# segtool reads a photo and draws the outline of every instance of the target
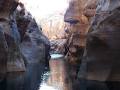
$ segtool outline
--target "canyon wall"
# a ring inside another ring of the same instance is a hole
[[[89,19],[84,15],[84,11],[87,0],[71,0],[69,4],[69,6],[64,16],[64,20],[67,24],[66,23],[66,27],[65,31],[68,35],[67,43],[65,45],[65,57],[67,57],[66,60],[67,61],[69,65],[68,65],[70,69],[70,75],[73,80],[76,76],[77,78],[78,69],[81,63],[82,58],[84,50],[86,43],[86,36],[88,31],[89,25]]]
[[[49,52],[50,43],[48,39],[42,32],[42,28],[39,26],[38,25],[36,22],[36,21],[29,12],[25,9],[24,4],[20,3],[17,9],[16,13],[16,17],[18,29],[21,36],[21,40],[20,49],[22,53],[23,57],[24,56],[26,64],[27,63],[36,63],[45,62],[45,61],[46,56],[47,58],[46,53],[50,53]]]
[[[18,0],[1,0],[0,3],[0,20],[1,36],[1,54],[2,52],[1,57],[1,66],[3,66],[0,71],[3,72],[7,72],[20,71],[24,71],[25,69],[24,61],[23,60],[20,50],[19,46],[20,42],[20,36],[18,31],[16,22],[15,18],[15,14],[14,12],[17,7],[18,3]]]
[[[109,81],[119,81],[120,79],[120,70],[119,72],[120,64],[120,60],[119,62],[120,56],[119,57],[120,51],[120,44],[119,39],[120,39],[119,35],[120,23],[120,0],[99,0],[96,10],[96,13],[89,30],[89,32],[87,36],[87,42],[84,54],[84,59],[83,57],[82,63],[78,77],[81,78],[81,77],[88,80]]]
[[[30,13],[26,11],[23,4],[18,1],[20,0],[0,0],[0,42],[0,79],[2,79],[6,76],[7,72],[12,72],[25,71],[26,69],[26,64],[31,63],[36,63],[45,62],[45,59],[48,59],[49,53],[50,44],[48,39],[47,37],[43,35],[41,30],[38,26],[35,20]]]
[[[64,18],[65,22],[69,23],[67,30],[66,30],[69,34],[69,38],[67,44],[66,43],[67,49],[67,61],[71,66],[74,70],[72,70],[77,72],[75,68],[77,64],[80,68],[78,75],[78,78],[81,79],[93,80],[104,81],[119,81],[120,79],[119,74],[120,76],[119,68],[120,64],[119,59],[120,58],[119,55],[120,54],[119,49],[119,30],[120,20],[119,22],[120,16],[119,18],[120,14],[120,0],[75,0],[71,0],[69,6],[69,7],[67,10]],[[78,53],[76,52],[80,49],[84,50],[83,51],[79,51]],[[78,59],[79,63],[78,63],[76,59]],[[76,63],[75,66],[72,64]],[[74,76],[78,74],[76,74],[72,75]],[[80,56],[80,60],[79,58]]]

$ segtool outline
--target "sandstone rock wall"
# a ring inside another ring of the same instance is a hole
[[[89,32],[87,36],[87,43],[86,48],[84,54],[84,59],[82,60],[82,64],[80,68],[79,74],[79,78],[83,78],[89,80],[107,81],[120,81],[120,70],[119,72],[120,64],[120,60],[119,62],[120,56],[119,57],[120,51],[120,41],[119,43],[120,35],[119,37],[120,31],[119,33],[120,25],[120,0],[99,0],[96,11],[96,13],[91,26],[89,30]]]
[[[37,24],[35,20],[29,12],[25,9],[23,4],[21,3],[20,3],[18,8],[17,10],[16,21],[17,19],[17,24],[21,37],[21,42],[20,47],[22,54],[24,57],[26,62],[29,63],[36,63],[45,62],[45,60],[48,56],[49,55],[49,51],[50,43],[47,37],[44,35],[43,34],[41,30]]]
[[[96,12],[96,9],[98,0],[87,0],[86,4],[85,5],[84,11],[84,15],[88,17],[89,18],[94,16]]]
[[[71,78],[73,78],[77,77],[78,68],[79,68],[81,61],[83,53],[86,43],[86,36],[88,31],[89,25],[89,19],[84,15],[84,11],[87,0],[71,0],[69,4],[69,6],[65,14],[64,19],[65,22],[68,23],[66,29],[67,34],[68,32],[68,38],[67,42],[65,46],[66,49],[65,54],[67,58],[67,61],[69,65],[67,66],[70,66]]]
[[[26,61],[28,63],[38,63],[42,61],[45,62],[45,59],[48,59],[49,51],[50,44],[48,38],[43,35],[36,22],[32,17],[31,14],[26,11],[23,4],[19,3],[18,4],[18,0],[0,0],[0,42],[1,40],[0,45],[0,79],[4,77],[5,76],[7,72],[12,72],[25,71],[26,69],[25,65]],[[17,10],[15,9],[17,8]],[[19,8],[19,11],[18,9]],[[17,7],[18,6],[18,8]]]
[[[85,3],[87,0],[82,1],[84,0],[70,0],[69,6],[64,16],[64,21],[70,23],[77,23],[78,22],[83,23],[87,23],[87,21],[83,19],[86,17],[83,16],[83,12],[85,5]]]
[[[83,59],[78,59],[81,61],[81,65],[79,61],[80,70],[78,76],[80,78],[89,80],[108,81],[119,81],[120,79],[119,74],[120,76],[120,73],[118,69],[120,68],[119,55],[119,23],[120,15],[119,11],[120,5],[120,0],[83,0],[85,1],[79,0],[71,0],[68,10],[66,11],[65,18],[65,22],[71,23],[68,25],[68,29],[67,33],[69,33],[69,38],[67,44],[66,44],[68,52],[67,57],[69,62],[73,61],[70,67],[75,69],[72,71],[76,71],[76,70],[73,65],[78,57],[80,57]],[[84,54],[79,51],[78,55],[76,52],[80,49],[84,50]],[[78,61],[76,65],[75,63],[75,66],[78,65]],[[84,42],[86,43],[82,44],[80,44]],[[80,7],[78,5],[79,3]],[[79,56],[74,56],[77,55]],[[76,47],[77,45],[77,49]]]
[[[1,0],[0,3],[0,24],[1,36],[0,40],[1,38],[1,49],[0,47],[1,53],[0,57],[1,65],[0,72],[3,72],[5,75],[5,72],[22,71],[25,71],[25,67],[24,63],[23,58],[21,55],[20,48],[19,49],[20,39],[17,27],[16,22],[14,15],[14,12],[18,4],[18,0]]]

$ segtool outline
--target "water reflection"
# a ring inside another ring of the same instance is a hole
[[[55,87],[49,86],[48,85],[44,83],[45,84],[42,84],[40,89],[38,90],[59,90],[54,88]]]
[[[27,71],[22,73],[9,73],[6,78],[6,79],[1,82],[0,80],[0,90],[120,90],[120,82],[103,82],[93,81],[81,80],[77,80],[73,83],[69,77],[68,71],[65,64],[64,59],[60,58],[59,60],[55,59],[54,59],[49,62],[50,64],[50,71],[44,71],[44,64],[31,64],[27,65]]]
[[[43,88],[48,88],[48,87],[52,90],[71,90],[72,89],[71,85],[72,86],[70,82],[70,79],[68,74],[67,76],[67,71],[63,55],[56,54],[52,54],[54,55],[51,55],[51,59],[52,58],[49,63],[50,65],[50,71],[49,76],[47,80],[48,81],[43,82],[41,85],[40,90],[44,90],[42,89],[46,90]]]
[[[6,79],[6,90],[38,90],[39,88],[39,86],[41,82],[41,76],[43,73],[44,69],[44,65],[40,64],[29,64],[27,67],[27,71],[23,73],[9,73]]]

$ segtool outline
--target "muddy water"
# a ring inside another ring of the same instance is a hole
[[[71,81],[71,78],[69,78],[69,68],[65,67],[67,66],[65,62],[64,57],[60,55],[53,55],[52,58],[49,63],[50,63],[50,71],[48,71],[44,69],[44,65],[43,63],[31,64],[27,65],[27,69],[26,72],[16,73],[8,73],[8,74],[5,79],[6,80],[0,81],[0,90],[120,90],[120,82],[103,82],[93,81],[81,80]]]

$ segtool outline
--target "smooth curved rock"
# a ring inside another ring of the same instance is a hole
[[[7,46],[6,49],[7,47],[7,52],[6,51],[6,50],[2,53],[6,52],[7,53],[6,55],[5,57],[7,58],[7,66],[6,64],[7,71],[5,72],[23,71],[25,71],[25,67],[24,63],[23,58],[21,55],[19,46],[20,42],[20,38],[19,35],[20,37],[17,27],[16,22],[14,16],[14,11],[16,8],[18,4],[18,0],[1,0],[0,3],[0,24],[2,28],[2,29],[5,39],[6,44],[3,46]]]
[[[45,57],[48,57],[44,55],[46,54],[44,53],[49,53],[49,48],[46,52],[45,49],[46,48],[48,47],[46,46],[50,46],[49,41],[45,36],[43,36],[41,32],[40,32],[38,27],[35,21],[35,20],[32,19],[29,25],[25,35],[26,35],[22,42],[21,47],[22,54],[24,55],[28,63],[36,63],[45,62]]]
[[[20,45],[22,54],[25,58],[26,59],[26,63],[37,63],[44,62],[44,63],[46,62],[45,59],[48,60],[47,57],[48,59],[50,47],[50,43],[47,37],[43,35],[41,30],[40,30],[38,25],[37,24],[35,20],[29,12],[25,9],[23,4],[21,2],[19,8],[21,10],[17,10],[17,18],[16,16],[17,21],[17,25],[20,33],[21,39],[21,43]]]
[[[120,69],[119,71],[120,65],[120,41],[119,43],[120,37],[120,0],[100,0],[96,10],[97,14],[96,14],[91,27],[88,34],[87,41],[86,49],[84,54],[84,58],[82,61],[82,65],[80,69],[79,75],[78,76],[79,78],[83,78],[89,80],[107,81],[120,81]]]

